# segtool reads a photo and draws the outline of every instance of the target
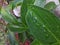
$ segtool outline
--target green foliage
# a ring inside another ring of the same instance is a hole
[[[55,15],[48,11],[42,8],[36,6],[32,6],[28,9],[30,10],[27,12],[26,18],[26,22],[30,30],[30,34],[31,32],[33,36],[39,40],[44,44],[49,45],[49,44],[52,45],[53,43],[57,43],[57,41],[59,45],[60,45],[60,40],[58,39],[60,39],[59,37],[60,33],[59,35],[60,30],[59,26],[60,28],[60,21]]]
[[[27,10],[27,5],[32,5],[30,4],[34,3],[34,0],[24,0],[21,8],[21,19],[24,24],[26,24],[25,19],[26,14],[28,9]]]
[[[23,0],[23,1],[19,0],[17,1],[17,0],[15,0],[16,1],[10,4],[9,6],[12,6],[9,8],[9,7],[7,9],[4,9],[2,7],[1,14],[2,14],[3,19],[8,22],[7,28],[9,29],[9,31],[12,31],[12,32],[18,32],[18,33],[21,33],[21,35],[20,35],[22,38],[20,39],[24,40],[23,37],[26,38],[28,36],[24,35],[26,33],[27,30],[28,34],[31,34],[35,38],[31,44],[31,45],[60,45],[60,20],[52,13],[50,11],[47,10],[50,10],[56,7],[55,6],[57,6],[53,2],[48,3],[47,5],[45,5],[45,0]],[[16,7],[17,4],[18,5],[19,2],[19,6],[21,6],[21,10],[20,11],[21,11],[21,18],[19,18],[21,22],[18,21],[18,19],[15,16],[12,15],[9,10]],[[20,1],[21,1],[21,5],[20,5]],[[15,6],[15,2],[17,2]],[[46,6],[44,7],[44,6]],[[43,7],[41,8],[41,7]],[[23,34],[23,35],[22,34]],[[22,35],[22,36],[21,35]],[[14,39],[15,40],[15,39]],[[13,45],[14,45],[14,44]]]
[[[45,8],[48,10],[51,10],[55,8],[56,6],[57,5],[53,2],[51,2],[47,3],[44,7]]]
[[[9,11],[3,8],[2,7],[1,12],[3,19],[7,21],[8,23],[13,24],[18,24],[18,22],[15,16],[11,14],[10,13]]]
[[[11,30],[11,31],[20,33],[25,32],[28,28],[25,26],[18,25],[20,26],[16,25],[9,24],[9,25],[6,26]]]

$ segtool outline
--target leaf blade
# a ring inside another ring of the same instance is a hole
[[[54,43],[58,42],[59,45],[60,45],[60,37],[59,39],[60,35],[59,33],[60,29],[59,26],[60,28],[60,21],[55,15],[48,11],[42,8],[35,6],[31,6],[29,9],[29,10],[26,17],[26,22],[29,27],[29,28],[31,32],[29,33],[32,33],[33,36],[38,39],[41,40],[42,43],[47,45],[51,44],[50,45]],[[56,23],[57,23],[57,24],[56,25]],[[32,28],[32,26],[33,26],[33,27]],[[53,27],[52,28],[52,26],[53,26]],[[58,27],[57,28],[57,26],[58,26]],[[38,31],[37,32],[37,30],[38,30]],[[39,36],[39,34],[40,34],[40,35]],[[42,35],[43,35],[43,36],[42,37]],[[53,41],[52,42],[52,40],[53,40]]]

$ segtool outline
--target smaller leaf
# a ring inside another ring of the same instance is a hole
[[[10,30],[10,31],[15,32],[21,33],[26,31],[27,29],[27,27],[23,26],[11,25],[11,24],[7,26]]]
[[[47,10],[51,10],[55,8],[56,6],[57,5],[53,2],[50,2],[46,4],[45,7]]]
[[[2,8],[1,12],[2,18],[6,21],[11,24],[15,24],[19,25],[19,23],[15,16],[11,14],[10,13],[8,10],[7,8],[7,10]]]

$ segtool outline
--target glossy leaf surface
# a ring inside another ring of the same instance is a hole
[[[59,43],[57,44],[60,45],[60,21],[55,15],[48,11],[42,8],[35,6],[30,6],[29,10],[26,17],[26,22],[29,27],[30,31],[30,32],[33,36],[39,40],[44,44],[49,45],[51,45],[55,43]]]

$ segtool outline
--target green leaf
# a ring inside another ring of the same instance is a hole
[[[11,24],[15,24],[19,25],[19,23],[15,16],[11,14],[10,13],[8,10],[7,8],[7,10],[3,8],[2,7],[1,12],[2,18],[6,21]]]
[[[27,5],[25,0],[24,0],[21,8],[21,18],[23,23],[26,24],[25,20],[25,16],[27,12]]]
[[[27,13],[26,18],[26,22],[30,30],[30,32],[33,36],[39,40],[45,45],[51,45],[55,43],[59,43],[57,44],[60,45],[60,21],[55,15],[48,11],[40,7],[35,6],[31,6],[30,5],[29,10]]]
[[[50,10],[54,9],[56,6],[57,5],[53,2],[51,2],[47,3],[44,7],[45,9]]]
[[[33,0],[23,0],[23,3],[21,9],[21,18],[23,23],[26,24],[25,20],[25,16],[27,12],[27,5],[30,4],[31,4],[35,1]]]
[[[16,7],[21,5],[23,1],[24,0],[13,0],[15,1],[11,1],[8,6],[9,8],[14,9]]]
[[[18,43],[16,39],[15,38],[15,33],[10,31],[8,31],[7,35],[8,33],[8,37],[10,45],[18,45]]]
[[[31,44],[32,45],[42,45],[39,40],[35,39]]]
[[[34,6],[35,5],[40,7],[44,7],[45,3],[46,5],[46,0],[35,0]]]
[[[27,27],[23,26],[19,25],[21,26],[15,25],[8,24],[10,25],[7,26],[10,31],[15,32],[21,33],[26,31],[27,29]]]
[[[23,1],[21,0],[15,0],[11,2],[10,2],[8,6],[6,7],[9,8],[11,10],[13,10],[15,7],[20,6],[21,6]]]

